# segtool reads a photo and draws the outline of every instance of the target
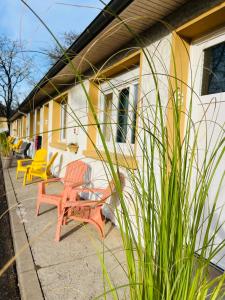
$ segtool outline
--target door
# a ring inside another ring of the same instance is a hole
[[[192,119],[197,129],[199,126],[198,145],[198,151],[199,165],[203,164],[203,157],[207,150],[209,156],[215,147],[221,139],[225,137],[224,128],[225,130],[225,42],[225,28],[193,42],[191,46],[190,55],[190,59],[192,72],[189,75],[189,86],[193,86],[194,94],[192,94],[193,98],[193,112]],[[225,182],[223,178],[216,205],[217,209],[210,229],[213,234],[217,227],[222,226],[216,235],[215,245],[225,240]],[[225,170],[225,155],[219,164],[217,169],[208,194],[208,201],[204,208],[205,220],[208,213],[212,208],[215,198],[218,189]],[[225,250],[221,250],[215,257],[212,262],[225,270]],[[205,230],[207,221],[206,221],[203,227],[202,238]],[[189,90],[189,94],[188,101],[191,96],[191,90]],[[201,240],[196,248],[201,247]],[[199,240],[201,238],[199,232]]]

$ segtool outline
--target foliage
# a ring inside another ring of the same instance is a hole
[[[66,51],[74,42],[79,36],[76,32],[70,31],[68,32],[63,32],[61,40],[62,40],[61,45],[62,45],[61,48],[58,44],[54,44],[54,45],[52,48],[48,49],[43,49],[44,52],[47,53],[50,64],[52,65],[58,61],[62,56],[63,58],[64,51]]]
[[[0,99],[4,106],[5,106],[5,110],[6,116],[8,120],[13,110],[18,106],[19,89],[20,84],[30,77],[31,71],[31,61],[29,57],[23,55],[23,46],[17,41],[11,40],[4,36],[0,36]]]
[[[9,157],[11,153],[10,147],[9,144],[6,133],[5,132],[1,132],[3,133],[0,133],[0,152],[3,157]]]

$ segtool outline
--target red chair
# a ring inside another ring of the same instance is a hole
[[[55,241],[59,241],[60,239],[62,225],[67,223],[67,220],[70,219],[81,222],[86,223],[90,223],[95,226],[99,233],[102,239],[104,239],[104,217],[102,213],[102,208],[107,199],[115,192],[115,186],[113,181],[111,181],[107,188],[103,189],[97,188],[75,188],[71,193],[68,201],[62,201],[62,208],[60,217],[58,219],[56,232]],[[79,193],[88,193],[90,192],[95,195],[98,199],[94,201],[95,200],[80,200]]]
[[[65,177],[63,178],[59,178],[49,179],[45,181],[39,183],[38,190],[38,194],[36,208],[36,214],[38,217],[41,203],[46,203],[51,204],[57,206],[58,213],[58,217],[60,217],[62,200],[65,199],[65,202],[67,197],[71,192],[73,188],[84,184],[85,182],[84,176],[88,169],[88,165],[83,162],[79,160],[70,163],[67,165],[66,170]],[[51,183],[53,182],[61,182],[64,184],[64,188],[62,193],[60,194],[47,194],[46,191],[46,184]]]

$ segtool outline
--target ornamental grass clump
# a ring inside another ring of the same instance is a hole
[[[9,144],[6,133],[5,132],[1,132],[3,133],[0,133],[0,152],[2,157],[10,157],[11,153],[10,145]]]
[[[122,168],[112,160],[109,148],[102,131],[102,123],[91,103],[91,98],[87,98],[96,122],[99,134],[107,159],[107,170],[115,180],[120,201],[120,206],[116,211],[117,221],[119,225],[126,257],[126,267],[127,285],[115,286],[111,288],[114,283],[108,284],[108,292],[104,293],[105,298],[112,297],[118,300],[118,291],[122,289],[125,296],[120,299],[144,299],[148,300],[191,299],[221,299],[225,298],[224,287],[225,274],[212,279],[210,275],[210,261],[219,262],[219,258],[225,254],[225,241],[217,238],[224,223],[221,213],[224,207],[218,207],[217,203],[224,180],[225,172],[220,173],[219,183],[215,185],[215,177],[219,169],[224,163],[225,142],[224,133],[224,125],[217,124],[215,115],[212,121],[215,125],[213,135],[219,130],[217,142],[211,145],[206,135],[203,146],[199,144],[202,125],[207,127],[206,112],[201,116],[201,120],[195,123],[193,117],[194,101],[200,101],[192,87],[185,84],[188,90],[187,106],[184,111],[181,102],[180,78],[173,78],[173,84],[168,71],[163,75],[168,79],[169,95],[169,103],[165,104],[161,87],[159,72],[155,69],[153,57],[146,49],[142,49],[144,57],[148,62],[149,70],[154,86],[154,91],[150,95],[142,95],[139,105],[138,118],[138,130],[136,134],[136,143],[139,150],[135,157],[132,145],[127,146],[130,156],[138,160],[137,170],[127,169],[126,183],[129,188],[124,190],[119,180],[118,172]],[[127,152],[122,149],[116,151],[116,140],[114,139],[115,156],[123,154],[126,161]],[[168,110],[172,116],[168,127]],[[185,122],[184,130],[181,121]],[[173,62],[176,70],[176,61]]]

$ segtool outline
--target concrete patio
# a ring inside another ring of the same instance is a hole
[[[99,238],[97,231],[90,225],[83,226],[80,223],[72,222],[62,228],[62,240],[58,243],[54,241],[57,215],[56,209],[48,205],[42,205],[41,209],[41,213],[39,217],[35,217],[35,207],[37,191],[37,183],[30,184],[25,187],[22,186],[22,177],[16,181],[15,171],[15,167],[4,171],[4,176],[8,201],[10,209],[10,218],[15,251],[17,257],[16,262],[19,283],[22,299],[36,300],[43,299],[55,300],[60,299],[66,300],[75,299],[83,300],[93,299],[104,292],[104,286],[100,258],[104,250],[104,257],[108,272],[115,285],[119,286],[127,282],[124,272],[118,262],[124,265],[125,259],[122,247],[122,243],[119,231],[109,222],[106,224],[106,238],[103,245]],[[49,185],[48,189],[55,192],[60,190],[60,184],[54,184]],[[106,291],[109,287],[106,283]],[[121,289],[119,293],[125,293]]]

